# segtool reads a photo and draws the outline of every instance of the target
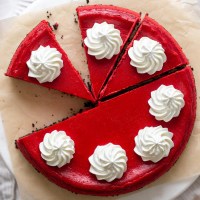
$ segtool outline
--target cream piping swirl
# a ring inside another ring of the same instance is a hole
[[[173,134],[174,133],[169,132],[167,128],[163,128],[162,126],[159,126],[155,127],[146,127],[143,129],[139,130],[138,134],[135,138],[135,143],[136,145],[134,149],[135,153],[141,156],[142,160],[145,161],[151,161],[155,163],[168,156],[172,147],[174,147],[174,144],[172,140]]]
[[[99,60],[105,58],[110,59],[115,55],[117,55],[120,51],[120,47],[123,43],[122,39],[120,35],[120,31],[117,29],[115,29],[113,24],[109,24],[106,22],[104,22],[100,24],[99,23],[95,23],[91,29],[90,27],[87,31],[87,36],[84,40],[85,45],[88,47],[88,54],[94,56],[95,56],[95,58]]]
[[[55,130],[50,133],[46,133],[43,140],[44,141],[39,144],[39,148],[41,153],[41,157],[46,161],[47,165],[52,166],[57,166],[60,168],[66,164],[70,163],[70,162],[73,157],[74,152],[75,154],[74,141],[68,136],[67,136],[65,131],[59,131]]]
[[[40,46],[37,50],[33,51],[32,51],[30,59],[27,61],[27,65],[29,69],[28,76],[31,77],[35,78],[40,82],[38,83],[52,82],[60,75],[61,71],[60,71],[63,66],[63,60],[61,59],[62,55],[56,48],[52,48],[49,46],[45,46],[47,47]]]
[[[135,40],[132,47],[128,50],[128,54],[131,60],[130,65],[136,68],[137,72],[141,74],[147,73],[150,75],[151,75],[158,71],[162,70],[164,62],[166,62],[166,57],[165,52],[161,44],[158,42],[147,37],[143,37],[139,40]]]
[[[179,90],[175,89],[173,85],[165,86],[166,85],[162,85],[156,90],[151,92],[151,97],[148,101],[149,107],[150,105],[150,109],[149,111],[151,115],[156,116],[154,117],[158,120],[162,120],[166,122],[168,122],[174,117],[180,116],[179,115],[181,110],[184,106],[185,104],[184,97],[183,93]]]
[[[105,181],[110,182],[116,179],[120,179],[123,175],[124,173],[127,169],[127,163],[128,157],[127,159],[126,153],[124,149],[122,149],[120,145],[115,145],[111,143],[106,144],[108,145],[101,146],[97,146],[97,147],[94,152],[89,158],[90,166],[90,172],[95,175],[98,180],[107,180]]]

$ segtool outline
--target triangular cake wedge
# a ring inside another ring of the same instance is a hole
[[[101,93],[101,98],[112,94],[129,87],[140,83],[157,76],[163,73],[180,66],[188,64],[188,61],[183,52],[181,48],[167,30],[160,25],[155,21],[146,15],[144,19],[141,23],[140,27],[137,32],[132,41],[128,47],[123,57],[118,65],[116,69],[113,73],[105,87]],[[166,62],[164,62],[162,70],[156,72],[151,75],[147,73],[142,74],[138,73],[136,68],[130,64],[131,60],[128,53],[129,49],[133,46],[135,41],[140,39],[143,37],[147,37],[160,43],[165,51],[166,58]]]
[[[48,22],[46,21],[41,21],[24,39],[19,46],[15,53],[7,70],[6,75],[15,78],[43,86],[49,88],[58,90],[62,92],[70,94],[92,101],[94,101],[93,97],[85,85],[79,74],[72,65],[66,54],[56,40],[55,36]],[[55,48],[62,54],[63,66],[61,70],[61,74],[52,82],[39,83],[37,79],[28,76],[29,69],[26,62],[30,59],[31,52],[39,48],[41,44],[43,47],[50,46],[51,48]]]
[[[92,28],[95,23],[101,23],[106,22],[109,24],[113,24],[115,28],[119,30],[123,43],[120,49],[122,50],[130,35],[137,24],[140,18],[139,14],[133,11],[127,9],[121,8],[115,6],[97,5],[88,6],[78,7],[77,11],[79,22],[79,24],[83,40],[87,37],[87,29]],[[86,45],[84,45],[85,52],[86,54],[90,77],[92,88],[93,93],[96,98],[98,98],[99,93],[105,82],[107,77],[112,71],[115,64],[120,54],[115,55],[110,59],[105,58],[98,60],[93,56],[88,54],[88,49]]]
[[[62,187],[77,193],[91,194],[100,196],[115,195],[132,191],[141,188],[159,177],[170,169],[174,164],[184,149],[189,138],[194,124],[196,109],[196,93],[192,71],[189,66],[185,68],[141,87],[104,102],[100,103],[97,107],[77,115],[57,124],[51,126],[23,137],[16,141],[17,146],[24,156],[34,167],[51,181]],[[102,181],[98,181],[95,176],[89,172],[90,165],[88,159],[93,153],[95,148],[99,145],[104,145],[110,142],[114,144],[119,145],[125,150],[128,158],[127,165],[127,170],[121,179],[117,179],[111,182]],[[133,150],[135,146],[134,139],[139,130],[149,126],[157,127],[161,125],[173,133],[173,138],[174,146],[171,150],[168,156],[156,163],[149,161],[144,162]],[[60,168],[48,166],[45,161],[41,158],[39,147],[46,133],[50,133],[54,130],[63,130],[74,140],[75,146],[75,153],[73,158],[70,163]],[[179,115],[168,122],[158,121],[149,112],[149,106],[148,101],[151,96],[151,92],[159,88],[163,84],[167,86],[172,85],[183,93],[185,104]]]

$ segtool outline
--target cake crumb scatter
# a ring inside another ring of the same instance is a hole
[[[78,22],[76,18],[74,18],[74,21],[77,25]]]
[[[54,24],[53,25],[54,30],[57,30],[59,25],[57,22]]]
[[[78,113],[82,113],[83,111],[83,109],[81,108]]]
[[[18,149],[17,142],[17,140],[15,140],[15,148]]]
[[[52,13],[48,11],[46,12],[47,14],[47,18],[50,18],[52,15]]]
[[[84,107],[89,108],[94,107],[94,104],[91,102],[85,102],[84,105]]]

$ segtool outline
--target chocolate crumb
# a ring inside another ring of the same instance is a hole
[[[15,148],[18,149],[17,140],[15,140]]]
[[[47,11],[46,13],[48,14],[50,12]]]
[[[70,108],[70,111],[73,111],[73,108]]]
[[[49,18],[49,16],[46,17]]]
[[[21,93],[20,89],[19,92],[20,93]]]
[[[194,68],[191,68],[192,71],[194,71]]]
[[[95,106],[92,102],[85,102],[84,105],[85,107],[90,108],[91,108]]]
[[[55,114],[50,115],[53,117],[54,115]]]
[[[78,22],[76,18],[74,18],[74,21],[77,25]]]
[[[86,3],[89,4],[89,0],[86,0]]]
[[[48,15],[51,16],[53,14],[51,13]]]
[[[61,39],[63,39],[63,35],[61,35]]]
[[[80,109],[78,113],[82,113],[83,111],[83,109]]]
[[[92,91],[90,82],[87,82],[87,85],[90,92]]]
[[[63,121],[65,120],[69,118],[67,117],[66,117],[61,120]]]
[[[39,174],[40,172],[38,169],[34,168]]]
[[[33,129],[35,126],[35,124],[33,122],[32,125]]]
[[[54,30],[57,30],[59,25],[57,22],[54,24],[53,25]]]

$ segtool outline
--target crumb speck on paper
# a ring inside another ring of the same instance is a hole
[[[74,18],[74,21],[77,25],[78,22],[76,18]]]
[[[57,30],[59,25],[57,22],[56,23],[52,25],[54,30]]]

